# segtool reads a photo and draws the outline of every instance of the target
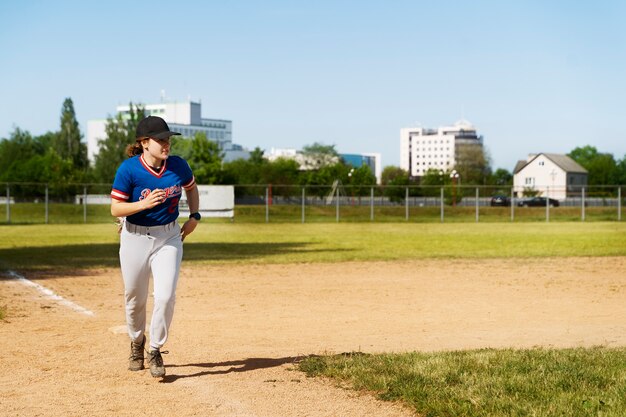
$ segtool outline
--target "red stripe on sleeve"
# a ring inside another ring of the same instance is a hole
[[[192,188],[196,183],[195,180],[195,176],[192,176],[192,178],[189,183],[183,185],[183,188],[187,190],[188,189]]]
[[[111,192],[111,197],[117,199],[115,200],[123,201],[127,201],[130,197],[130,195],[128,194],[115,189],[114,188]]]

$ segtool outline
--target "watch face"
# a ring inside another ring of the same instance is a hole
[[[201,218],[201,217],[200,213],[194,213],[190,214],[189,218],[193,218],[199,221]]]

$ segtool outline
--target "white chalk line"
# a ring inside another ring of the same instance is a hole
[[[55,301],[60,304],[70,308],[76,312],[90,316],[95,316],[95,313],[54,293],[53,291],[41,285],[29,280],[17,273],[9,270],[7,274],[14,278],[18,281],[27,286],[35,288],[47,298]]]

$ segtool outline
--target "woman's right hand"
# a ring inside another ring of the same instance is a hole
[[[160,204],[165,201],[165,191],[161,189],[154,189],[142,200],[144,203],[144,209],[150,209]]]

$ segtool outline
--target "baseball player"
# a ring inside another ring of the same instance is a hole
[[[184,159],[170,155],[170,137],[181,133],[171,132],[166,122],[159,117],[149,116],[139,122],[136,131],[136,143],[127,147],[128,158],[118,167],[111,193],[112,200],[111,215],[122,219],[120,243],[120,262],[125,291],[125,307],[128,330],[131,341],[131,351],[129,361],[129,370],[136,371],[144,369],[146,310],[150,272],[153,277],[154,305],[150,327],[150,339],[148,357],[151,375],[155,377],[165,377],[165,368],[160,350],[168,338],[168,330],[174,313],[175,293],[183,251],[182,241],[193,232],[201,218],[198,212],[199,196],[192,170]],[[190,210],[189,220],[180,227],[177,221],[179,200],[184,189]]]

